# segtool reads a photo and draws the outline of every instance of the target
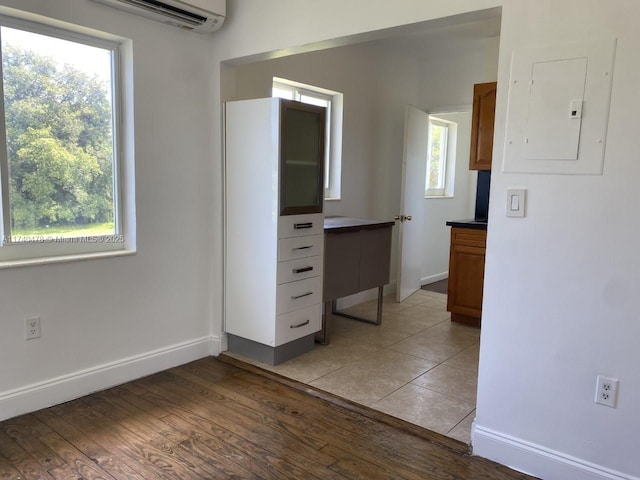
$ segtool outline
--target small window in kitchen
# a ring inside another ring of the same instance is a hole
[[[324,178],[325,200],[340,199],[342,137],[342,113],[343,97],[341,93],[310,85],[275,77],[273,77],[272,96],[324,107],[327,109],[327,115],[325,159],[325,173]]]
[[[428,146],[428,152],[426,162],[425,197],[449,197],[453,196],[453,177],[455,166],[455,142],[456,124],[430,115],[429,125]]]

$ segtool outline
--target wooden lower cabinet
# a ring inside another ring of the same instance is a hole
[[[451,321],[480,326],[482,307],[484,273],[486,242],[486,230],[452,227],[451,234],[447,309],[451,314]]]

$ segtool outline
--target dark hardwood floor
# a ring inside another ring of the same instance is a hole
[[[140,479],[401,479],[483,479],[502,480],[531,478],[486,460],[468,455],[464,444],[291,381],[243,364],[233,365],[238,361],[207,358],[57,406],[0,423],[0,479],[119,479],[123,480]]]

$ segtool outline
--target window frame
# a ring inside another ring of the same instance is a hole
[[[326,140],[324,180],[324,200],[340,200],[342,136],[342,116],[343,94],[322,88],[278,77],[273,77],[272,84],[272,97],[276,88],[291,93],[290,99],[301,101],[302,95],[322,100],[327,102],[327,123],[325,131]]]
[[[427,155],[425,161],[426,166],[425,179],[425,198],[452,198],[454,195],[455,169],[455,142],[458,135],[455,131],[457,124],[440,118],[436,115],[429,114],[429,121]],[[444,150],[444,156],[441,152],[442,171],[441,174],[442,186],[438,188],[429,188],[429,170],[431,158],[433,125],[445,128],[445,139],[441,144],[441,150]]]
[[[427,156],[425,186],[425,196],[444,196],[446,191],[448,158],[449,124],[435,117],[429,116],[429,123],[428,146]],[[440,142],[440,161],[441,163],[439,176],[441,180],[437,188],[429,188],[430,178],[430,166],[432,161],[433,137],[434,127],[438,127],[443,129],[443,137]]]
[[[67,25],[63,28],[40,22],[0,14],[0,26],[15,29],[111,51],[111,98],[113,199],[114,233],[107,235],[92,235],[76,237],[41,236],[23,241],[12,241],[10,237],[10,209],[9,186],[10,179],[6,132],[6,121],[4,101],[4,77],[2,57],[3,53],[0,45],[0,235],[0,268],[32,264],[47,263],[135,253],[135,229],[128,216],[134,217],[130,207],[132,200],[132,192],[124,193],[125,185],[131,182],[127,176],[132,170],[128,162],[133,161],[126,152],[130,152],[130,146],[125,144],[125,118],[130,116],[129,112],[125,113],[125,99],[130,103],[128,88],[125,84],[124,74],[125,70],[124,63],[126,57],[130,58],[130,52],[125,52],[125,40],[118,41],[111,35],[98,36],[81,33],[79,26]],[[133,140],[128,137],[127,144]]]

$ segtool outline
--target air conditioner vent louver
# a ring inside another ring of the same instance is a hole
[[[200,25],[206,22],[207,18],[163,3],[155,0],[119,0],[123,3],[144,9],[154,13],[158,13],[176,19],[174,20],[183,21],[193,25]]]
[[[223,24],[226,7],[225,0],[181,0],[93,0],[96,2],[105,4],[122,10],[181,28],[198,32],[211,32],[217,30]]]

